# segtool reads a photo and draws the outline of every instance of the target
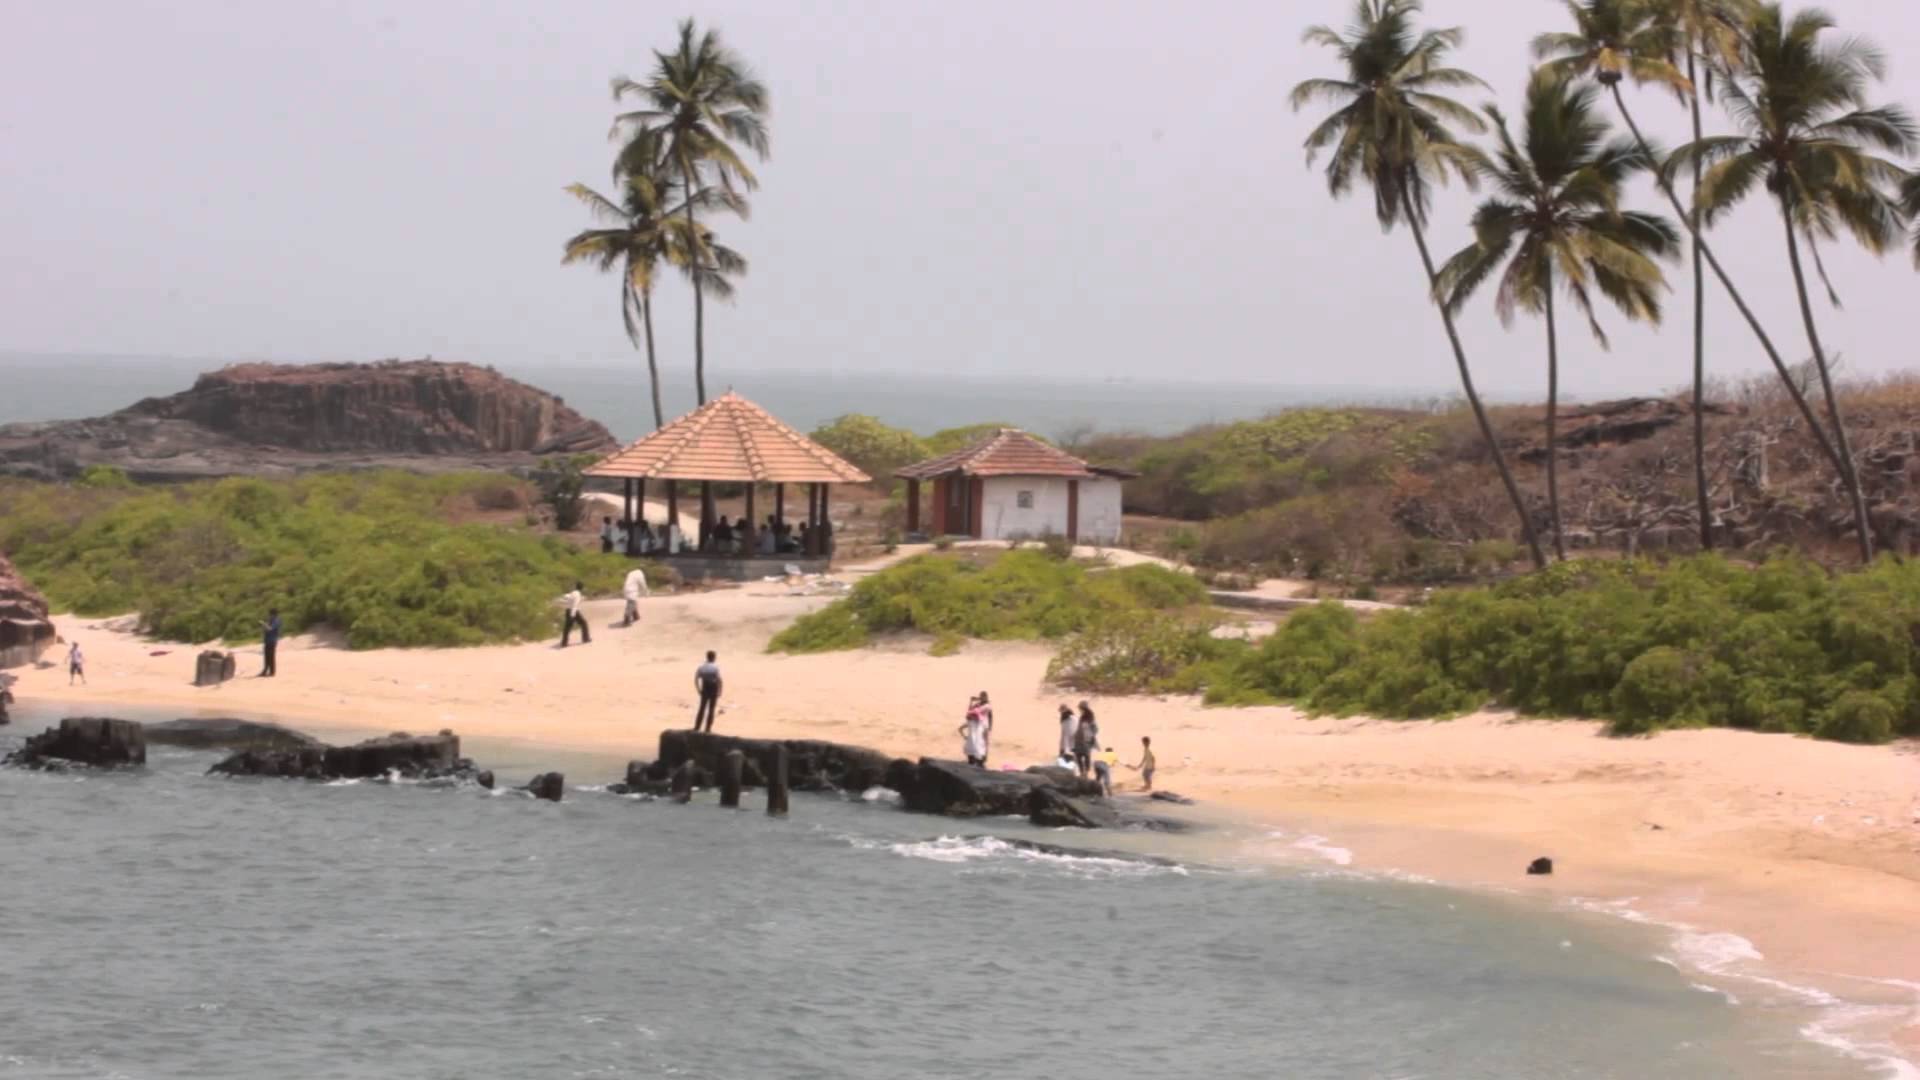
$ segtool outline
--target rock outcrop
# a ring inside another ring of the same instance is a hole
[[[10,561],[0,554],[0,669],[32,664],[58,640],[55,628],[50,621],[47,600],[20,576]]]
[[[325,744],[313,737],[277,724],[229,718],[189,718],[145,725],[145,737],[148,744],[200,749],[287,751],[325,749]]]
[[[953,761],[925,758],[914,764],[902,762],[891,771],[886,786],[900,793],[904,809],[953,817],[1030,816],[1035,790],[1048,789],[1071,795],[1098,796],[1098,785],[1081,779],[1070,770],[1038,768],[1024,772],[996,771]]]
[[[557,802],[562,801],[564,790],[564,775],[557,772],[549,772],[538,775],[522,789],[538,799]]]
[[[403,732],[342,747],[319,745],[280,749],[244,749],[211,766],[208,774],[314,779],[372,779],[392,777],[414,780],[480,780],[482,773],[471,760],[459,756],[459,738],[448,730],[432,736],[412,736]]]
[[[133,721],[103,718],[65,718],[59,725],[31,738],[19,749],[8,755],[3,764],[31,768],[59,770],[78,765],[108,768],[144,765],[147,756],[143,726]]]
[[[462,363],[392,360],[369,364],[236,365],[200,376],[190,391],[151,399],[98,419],[0,425],[0,472],[46,479],[70,477],[95,464],[119,467],[138,480],[169,480],[231,475],[277,475],[322,469],[389,467],[435,470],[530,464],[536,454],[604,452],[618,446],[608,429],[566,406],[563,400],[486,368]]]
[[[231,651],[211,650],[204,650],[196,656],[194,685],[202,687],[219,685],[236,677],[236,656]]]
[[[738,749],[744,754],[743,784],[748,787],[765,787],[776,748],[784,744],[788,753],[788,780],[791,790],[861,792],[884,783],[896,760],[875,750],[815,740],[761,740],[669,729],[660,733],[658,756],[652,767],[629,771],[628,783],[647,785],[667,781],[674,769],[685,763],[692,763],[697,787],[711,787],[727,752]],[[636,785],[635,791],[651,789]]]

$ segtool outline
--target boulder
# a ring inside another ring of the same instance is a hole
[[[0,669],[33,664],[58,640],[54,626],[50,621],[47,601],[21,577],[9,560],[0,555]]]
[[[1150,800],[1185,806],[1194,804],[1194,799],[1169,791],[1154,791],[1149,796]]]
[[[11,690],[12,676],[0,674],[0,726],[10,723],[9,709],[15,700]]]
[[[1551,875],[1553,871],[1553,859],[1544,856],[1534,859],[1525,870],[1528,875]]]
[[[523,789],[538,799],[557,802],[562,800],[564,789],[564,775],[557,772],[549,772],[538,775]]]
[[[236,674],[236,659],[232,653],[218,650],[205,650],[197,655],[194,686],[209,686],[218,685],[234,678]]]
[[[1094,797],[1103,795],[1103,790],[1097,780],[1081,777],[1075,769],[1054,765],[1029,767],[1025,772],[1045,778],[1051,786],[1067,794],[1086,797]]]
[[[343,747],[319,746],[272,750],[244,749],[211,766],[209,774],[320,779],[383,778],[391,776],[416,780],[452,778],[458,780],[477,779],[480,772],[471,760],[459,756],[459,738],[448,730],[437,735],[416,737],[403,732]]]
[[[669,729],[660,733],[658,758],[653,767],[661,778],[683,763],[692,762],[706,779],[696,786],[711,786],[729,750],[740,750],[746,758],[742,781],[749,787],[764,787],[776,748],[784,744],[788,753],[789,787],[794,790],[859,792],[884,783],[895,758],[866,748],[815,740],[764,740]]]
[[[1032,791],[1051,786],[1051,779],[1042,773],[994,771],[958,762],[924,758],[909,770],[899,770],[892,774],[890,785],[901,794],[903,807],[911,811],[959,817],[1002,816],[1029,816]]]
[[[189,718],[144,725],[146,738],[150,744],[200,749],[226,749],[279,750],[324,749],[325,744],[311,736],[277,724],[229,718]]]
[[[494,790],[496,781],[492,770],[478,770],[473,775],[474,782],[480,787],[487,790]]]
[[[1106,800],[1073,797],[1051,787],[1035,787],[1029,795],[1029,820],[1036,826],[1054,828],[1117,828],[1125,824],[1119,812]]]
[[[624,795],[643,795],[660,796],[669,794],[671,785],[668,774],[663,770],[657,770],[651,762],[635,760],[629,762],[624,781],[608,785],[607,789],[610,793]]]
[[[103,718],[65,718],[59,725],[31,738],[19,749],[8,755],[3,764],[32,768],[63,769],[70,765],[117,767],[144,765],[147,756],[143,726],[133,721]]]

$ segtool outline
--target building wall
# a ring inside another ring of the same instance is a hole
[[[979,537],[992,540],[1035,539],[1048,535],[1066,535],[1068,531],[1070,481],[1064,478],[1040,477],[994,477],[985,479]],[[1078,539],[1083,543],[1110,544],[1118,542],[1121,525],[1120,481],[1106,478],[1079,480]],[[1030,506],[1020,506],[1021,493],[1030,493]]]

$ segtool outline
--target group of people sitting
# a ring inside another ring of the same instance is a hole
[[[630,555],[674,555],[693,550],[706,554],[762,555],[803,554],[809,551],[814,532],[805,521],[796,528],[769,515],[759,529],[751,530],[743,517],[737,524],[722,515],[692,549],[688,547],[678,522],[672,521],[657,530],[644,520],[637,523],[605,517],[600,535],[603,553],[623,552]],[[824,523],[819,529],[822,550],[831,553],[832,527]]]

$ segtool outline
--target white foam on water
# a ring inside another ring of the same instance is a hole
[[[863,791],[860,797],[862,802],[897,804],[902,800],[899,793],[883,786],[874,786]]]
[[[886,844],[888,850],[901,856],[951,864],[1002,862],[1052,867],[1085,876],[1116,877],[1141,877],[1165,875],[1187,876],[1189,872],[1184,866],[1159,864],[1117,857],[1038,850],[990,836],[966,837],[944,836],[927,841]]]
[[[1332,844],[1324,837],[1316,835],[1306,835],[1295,841],[1292,846],[1315,855],[1335,865],[1344,867],[1352,865],[1354,857],[1353,852],[1349,849]]]

